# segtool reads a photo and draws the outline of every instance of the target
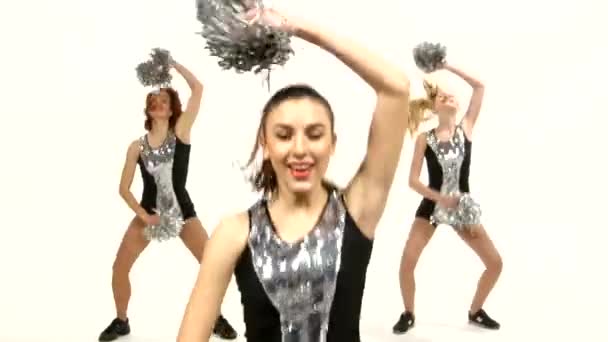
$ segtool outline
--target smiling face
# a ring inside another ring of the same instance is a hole
[[[333,123],[331,110],[319,100],[308,96],[284,100],[272,108],[267,114],[262,141],[264,159],[269,160],[276,175],[278,186],[290,192],[300,194],[308,192],[317,186],[321,184],[328,167],[330,159],[335,149],[335,136],[333,130]]]

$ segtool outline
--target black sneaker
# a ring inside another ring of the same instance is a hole
[[[500,328],[500,324],[488,316],[486,312],[482,309],[471,315],[470,311],[468,315],[470,323],[487,329],[497,330]]]
[[[128,319],[124,321],[116,317],[105,330],[100,334],[99,339],[100,342],[104,342],[113,341],[122,336],[128,335],[130,332],[130,327]]]
[[[213,334],[222,339],[233,340],[237,338],[237,333],[227,320],[220,314],[216,322],[213,330]]]
[[[413,327],[415,322],[415,318],[413,314],[410,312],[406,312],[402,314],[401,314],[399,319],[397,323],[394,325],[393,329],[393,333],[396,334],[402,334],[406,333],[409,329]]]

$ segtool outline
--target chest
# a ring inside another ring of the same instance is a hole
[[[326,208],[318,219],[313,229],[300,240],[290,243],[278,236],[265,206],[261,205],[251,211],[251,228],[248,244],[253,268],[260,284],[272,304],[280,313],[282,320],[296,325],[305,322],[314,314],[328,315],[334,293],[340,265],[344,231],[344,209],[339,201],[330,199]]]
[[[440,140],[433,129],[427,136],[427,145],[430,149],[443,169],[450,169],[459,168],[464,161],[468,152],[466,139],[461,128],[457,128],[452,136],[445,140]]]
[[[155,175],[165,172],[170,172],[173,164],[177,145],[176,138],[173,136],[168,136],[166,140],[158,147],[152,147],[148,142],[147,138],[145,136],[140,139],[140,157],[145,168],[150,174]]]

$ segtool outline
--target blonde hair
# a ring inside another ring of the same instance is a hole
[[[422,123],[432,118],[432,115],[427,115],[429,111],[433,109],[435,99],[437,95],[438,90],[438,86],[424,79],[423,84],[426,95],[425,97],[416,99],[410,101],[409,106],[410,115],[409,122],[409,128],[410,134],[414,134]]]

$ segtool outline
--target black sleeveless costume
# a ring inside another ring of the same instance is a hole
[[[471,159],[472,142],[466,136],[461,124],[457,125],[453,136],[446,142],[441,141],[437,138],[435,128],[428,132],[426,138],[427,142],[424,154],[428,172],[429,186],[430,188],[443,194],[452,192],[469,193],[469,179]],[[423,198],[416,212],[415,216],[426,220],[432,223],[435,227],[443,222],[433,219],[438,210],[435,202],[431,199]]]
[[[146,135],[140,138],[140,148],[142,152],[138,160],[140,168],[143,184],[143,189],[140,204],[148,214],[154,214],[156,209],[160,209],[158,203],[158,188],[166,188],[158,182],[162,181],[151,174],[145,153],[154,156],[164,153],[169,157],[163,162],[170,163],[171,175],[171,186],[164,191],[171,191],[175,194],[182,218],[184,221],[197,215],[192,201],[186,188],[189,164],[191,145],[183,143],[174,133],[170,131],[162,145],[156,148],[150,146]]]
[[[235,277],[242,298],[247,342],[360,342],[359,321],[367,269],[372,251],[373,241],[364,236],[346,209],[342,196],[333,191],[315,228],[302,240],[290,244],[278,238],[269,213],[266,200],[261,200],[249,209],[250,229],[248,243],[235,268]],[[337,208],[342,208],[342,215],[337,215]]]

